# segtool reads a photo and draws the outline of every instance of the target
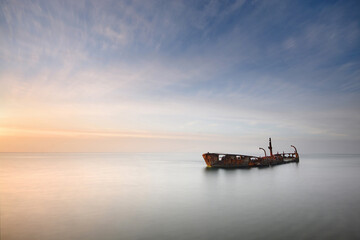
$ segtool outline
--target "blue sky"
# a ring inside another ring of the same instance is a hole
[[[0,120],[2,151],[162,151],[205,151],[256,152],[259,145],[266,145],[267,137],[272,137],[280,150],[287,150],[292,143],[305,152],[359,152],[360,140],[360,3],[356,1],[0,1],[0,8],[0,101]]]

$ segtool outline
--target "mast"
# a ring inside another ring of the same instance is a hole
[[[269,138],[269,147],[268,147],[270,151],[270,156],[273,156],[272,149],[271,138]]]

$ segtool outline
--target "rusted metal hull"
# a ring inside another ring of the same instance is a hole
[[[284,154],[275,155],[271,157],[259,157],[251,156],[236,154],[232,154],[210,153],[205,153],[202,155],[205,161],[205,162],[208,167],[229,168],[240,168],[261,167],[265,167],[269,166],[289,163],[294,162],[299,162],[299,158],[298,154]]]
[[[269,138],[269,144],[270,156],[266,156],[266,151],[262,148],[258,148],[264,151],[265,155],[264,157],[260,157],[238,154],[211,153],[205,153],[202,155],[204,159],[206,164],[208,167],[229,168],[240,168],[261,167],[265,167],[269,166],[289,163],[294,162],[299,162],[299,155],[296,148],[292,144],[291,147],[295,148],[295,153],[287,153],[283,152],[282,154],[276,153],[278,154],[273,154],[272,149],[271,138]]]

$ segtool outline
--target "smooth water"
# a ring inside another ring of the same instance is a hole
[[[107,153],[45,154],[25,153],[11,154],[1,153],[0,158],[0,213],[1,239],[6,240],[107,239],[354,239],[360,239],[360,155],[300,155],[300,162],[260,169],[207,169],[200,154],[113,154]]]

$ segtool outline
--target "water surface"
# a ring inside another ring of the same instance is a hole
[[[62,154],[26,153],[1,153],[0,158],[0,195],[1,239],[5,240],[110,239],[279,239],[360,239],[360,155],[301,155],[299,164],[294,163],[261,169],[207,169],[200,154],[175,154],[161,153],[157,154],[71,153]]]

